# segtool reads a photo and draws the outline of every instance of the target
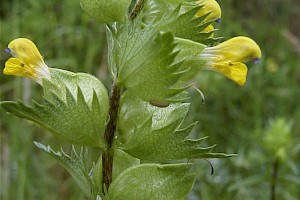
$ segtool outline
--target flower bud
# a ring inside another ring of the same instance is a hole
[[[200,17],[206,15],[207,15],[203,22],[214,21],[215,21],[219,22],[221,18],[221,9],[217,1],[213,0],[199,0],[201,1],[197,1],[200,5],[204,5],[203,6],[196,14],[196,16]]]

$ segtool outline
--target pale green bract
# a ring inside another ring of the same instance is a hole
[[[104,131],[108,116],[108,94],[103,84],[96,78],[90,75],[82,73],[75,73],[59,69],[49,68],[51,75],[51,80],[43,79],[43,84],[44,98],[45,102],[41,105],[34,101],[32,107],[26,105],[20,101],[18,102],[1,102],[1,106],[10,113],[19,117],[25,118],[38,124],[53,134],[61,137],[73,144],[96,147],[104,149],[105,145],[103,137]]]
[[[127,17],[127,15],[129,7],[131,1],[129,0],[81,0],[80,2],[83,10],[88,14],[94,19],[99,22],[101,23],[114,22],[124,22]]]
[[[195,14],[201,7],[197,7],[187,11],[182,14],[179,11],[182,6],[178,6],[172,14],[166,15],[160,20],[156,21],[154,20],[146,22],[147,26],[143,28],[143,14],[133,22],[118,26],[118,32],[115,26],[108,26],[110,71],[114,78],[116,78],[119,85],[124,86],[133,94],[148,102],[161,102],[166,103],[181,102],[187,99],[185,92],[189,87],[189,83],[198,73],[203,66],[205,62],[199,55],[204,49],[207,46],[198,42],[203,41],[208,41],[217,42],[213,39],[209,40],[208,38],[211,33],[200,33],[202,28],[203,29],[210,24],[200,24],[204,17],[199,17],[194,19]],[[192,41],[193,38],[196,42]]]
[[[114,151],[113,166],[113,172],[112,176],[113,180],[117,177],[124,171],[129,168],[132,167],[139,165],[140,165],[140,160],[131,156],[120,149],[116,149],[115,153]]]
[[[108,191],[109,199],[112,200],[132,200],[153,199],[176,200],[180,200],[184,198],[190,191],[194,183],[196,174],[191,172],[191,168],[193,164],[186,163],[184,164],[168,164],[164,165],[156,164],[143,164],[139,165],[129,168],[122,173],[115,179],[113,181]]]
[[[117,147],[134,157],[143,160],[159,161],[174,160],[198,158],[221,157],[229,157],[234,155],[227,154],[210,153],[214,146],[203,147],[202,142],[208,137],[204,137],[199,139],[188,139],[188,137],[196,123],[194,123],[184,128],[181,127],[189,108],[189,103],[184,103],[172,104],[165,108],[161,108],[153,106],[149,103],[145,102],[128,92],[121,98],[121,107],[118,127],[119,125],[120,134],[117,141]]]
[[[124,26],[118,35],[114,36],[118,43],[110,49],[110,55],[118,55],[118,57],[114,59],[118,74],[118,84],[124,86],[135,95],[146,101],[165,102],[179,102],[185,100],[186,97],[183,92],[189,87],[183,77],[193,77],[196,75],[190,65],[186,65],[184,62],[184,57],[180,55],[181,50],[177,47],[177,43],[170,32],[156,33],[154,25],[143,29],[140,27],[139,23],[134,23],[127,26]],[[203,50],[204,48],[199,49]]]
[[[182,62],[175,62],[175,58],[179,51],[174,51],[176,46],[173,37],[171,33],[158,33],[150,27],[146,28],[142,30],[138,25],[133,25],[128,27],[124,27],[123,31],[119,36],[118,41],[120,45],[114,49],[114,53],[119,55],[117,66],[118,66],[118,84],[123,85],[130,91],[141,98],[145,101],[174,102],[182,100],[182,98],[176,98],[176,96],[187,88],[186,85],[178,85],[178,81],[182,75],[189,72],[181,67]]]
[[[207,28],[213,21],[203,22],[203,20],[208,16],[206,15],[198,17],[195,17],[196,13],[203,7],[199,6],[195,6],[183,12],[180,12],[182,8],[180,4],[171,14],[163,16],[162,19],[158,22],[157,29],[161,31],[167,32],[168,31],[172,32],[175,37],[179,37],[184,39],[188,39],[197,42],[202,43],[207,45],[211,45],[215,44],[219,42],[221,38],[211,38],[209,37],[215,30],[208,32],[204,32],[205,28]]]
[[[55,152],[49,145],[47,146],[37,142],[33,143],[40,149],[44,151],[59,162],[72,176],[78,185],[87,196],[94,199],[96,198],[96,194],[100,192],[99,190],[98,192],[93,181],[90,177],[89,175],[89,171],[87,168],[86,164],[88,153],[86,148],[85,147],[81,147],[81,149],[79,153],[77,153],[73,145],[70,157],[63,150]]]

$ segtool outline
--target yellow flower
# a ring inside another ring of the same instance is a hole
[[[42,84],[42,78],[50,79],[50,74],[48,66],[45,63],[39,51],[33,42],[28,39],[24,38],[17,38],[9,43],[8,48],[5,49],[5,51],[13,56],[5,63],[5,67],[2,73],[8,75],[12,75],[31,78],[40,84]]]
[[[240,85],[244,85],[246,81],[247,69],[246,65],[241,62],[245,62],[251,60],[258,63],[261,56],[261,51],[259,47],[252,39],[246,37],[238,36],[240,37],[235,37],[224,42],[216,46],[212,47],[206,47],[200,55],[203,58],[208,61],[204,69],[215,71],[221,73],[230,79],[234,81]]]
[[[213,0],[201,0],[196,2],[203,6],[196,14],[196,16],[200,17],[206,15],[207,15],[203,21],[204,22],[212,21],[213,20],[219,22],[220,22],[221,16],[221,9],[217,1]]]

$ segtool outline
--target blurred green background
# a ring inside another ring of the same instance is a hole
[[[275,188],[274,199],[300,200],[300,194],[300,74],[300,0],[271,0],[267,1],[255,0],[248,2],[236,0],[219,0],[222,10],[222,23],[215,26],[219,29],[217,35],[229,38],[239,35],[249,36],[259,44],[262,50],[263,56],[260,64],[256,65],[249,63],[248,81],[243,88],[218,74],[210,72],[202,72],[195,81],[198,87],[204,92],[206,99],[205,105],[201,104],[201,99],[194,90],[190,89],[192,106],[187,121],[200,120],[199,124],[195,129],[191,137],[210,136],[207,145],[217,144],[215,151],[230,153],[238,153],[238,157],[221,160],[211,158],[210,162],[214,167],[214,175],[210,175],[210,166],[205,160],[194,161],[198,164],[198,178],[192,193],[187,199],[196,200],[271,199],[272,187]],[[96,75],[109,87],[106,69],[106,41],[104,27],[94,22],[81,10],[79,1],[70,0],[60,1],[11,0],[0,2],[0,61],[1,71],[9,56],[3,51],[11,40],[18,37],[27,37],[35,42],[49,66],[75,71],[87,72]],[[36,148],[31,141],[39,141],[45,144],[49,144],[59,151],[61,145],[68,152],[69,146],[31,123],[6,114],[2,109],[0,113],[1,121],[0,131],[1,151],[1,175],[0,198],[4,200],[13,199],[45,199],[49,200],[85,199],[78,187],[63,168],[47,155]],[[31,98],[41,101],[41,88],[33,82],[17,77],[5,76],[0,74],[1,101],[22,99],[29,103]],[[95,150],[89,149],[96,156]]]

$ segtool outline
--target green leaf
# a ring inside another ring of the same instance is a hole
[[[180,121],[176,121],[168,126],[162,128],[158,130],[152,130],[152,119],[149,119],[145,124],[136,130],[130,141],[124,145],[123,150],[131,155],[140,159],[149,160],[156,160],[160,161],[165,160],[172,160],[198,158],[202,158],[206,154],[210,152],[214,146],[206,147],[205,148],[201,147],[201,143],[206,139],[206,137],[195,140],[187,139],[187,137],[190,133],[194,125],[194,124],[186,128],[182,129],[178,129],[178,124],[180,124]]]
[[[176,200],[183,199],[191,190],[195,180],[195,174],[190,172],[192,164],[168,164],[164,165],[154,164],[143,164],[136,166],[132,167],[126,170],[122,173],[112,182],[108,192],[110,200],[130,200],[153,199]]]
[[[116,61],[117,63],[118,57],[118,52],[114,52],[114,50],[116,50],[118,46],[118,42],[116,40],[116,31],[117,33],[116,27],[116,23],[115,26],[109,26],[107,23],[106,30],[107,43],[108,55],[108,71],[112,80],[116,80],[117,76]]]
[[[114,153],[113,167],[113,171],[112,178],[113,180],[118,176],[124,171],[129,168],[140,164],[140,160],[133,157],[123,151],[119,149],[116,149]]]
[[[89,173],[86,166],[87,154],[87,148],[81,146],[81,150],[79,154],[78,154],[75,149],[73,145],[72,147],[71,156],[68,156],[62,149],[59,153],[59,151],[56,152],[52,150],[50,146],[46,146],[37,142],[34,142],[35,145],[42,150],[57,160],[72,176],[76,182],[85,194],[89,197],[94,199],[96,198],[95,189],[95,188],[92,181],[89,176]]]
[[[180,5],[188,2],[195,1],[193,0],[148,0],[147,2],[150,7],[152,10],[151,12],[155,13],[158,18],[159,18],[167,14],[167,13],[171,13]]]
[[[148,0],[145,5],[146,9],[144,10],[145,14],[145,18],[149,20],[147,21],[150,21],[154,19],[156,22],[160,20],[168,13],[172,13],[176,7],[184,1],[185,0]]]
[[[160,109],[159,107],[153,106],[148,102],[142,101],[140,98],[136,97],[131,93],[127,91],[123,95],[121,99],[118,126],[120,133],[119,141],[125,142],[129,140],[136,129],[138,127],[145,123],[147,120],[153,116],[157,117],[155,122],[153,124],[154,129],[158,129],[175,121],[179,119],[186,114],[187,110],[186,109],[190,104],[171,104],[165,109]],[[166,115],[170,116],[167,119],[162,117]]]
[[[189,159],[194,158],[213,157],[213,154],[209,154],[214,146],[206,147],[200,147],[202,141],[206,139],[206,137],[194,140],[187,138],[196,123],[193,124],[185,128],[180,128],[181,125],[189,109],[189,103],[173,104],[165,108],[159,108],[154,106],[135,97],[129,93],[127,93],[122,97],[120,114],[118,126],[120,133],[116,144],[124,151],[134,157],[144,160],[159,161],[168,160]]]
[[[201,53],[207,46],[197,42],[195,42],[191,40],[179,38],[176,37],[175,39],[177,46],[176,45],[176,50],[180,51],[180,52],[176,58],[177,62],[182,61],[182,67],[186,69],[189,69],[189,73],[185,73],[180,79],[183,83],[193,79],[205,65],[207,61],[203,59],[200,55]]]
[[[124,22],[127,16],[129,7],[131,2],[131,0],[108,0],[110,1],[104,0],[81,0],[80,2],[82,9],[94,19],[99,22],[101,23],[114,22]]]
[[[57,70],[51,69],[52,81],[43,80],[44,97],[45,101],[43,105],[33,102],[32,107],[23,104],[21,101],[17,102],[2,102],[1,107],[10,113],[19,117],[25,118],[38,124],[53,134],[61,137],[73,144],[77,144],[83,146],[92,146],[104,149],[105,145],[103,137],[105,127],[108,113],[108,96],[105,88],[99,80],[89,75],[80,73],[78,74],[73,73],[62,70]]]
[[[100,155],[98,160],[94,166],[93,167],[91,173],[92,171],[92,177],[95,187],[97,190],[97,194],[102,193],[102,182],[103,178],[102,163],[102,156]]]
[[[203,22],[203,21],[207,16],[209,14],[198,17],[194,17],[198,11],[204,7],[202,5],[198,5],[188,6],[191,8],[183,7],[180,3],[174,11],[170,14],[166,14],[158,23],[157,26],[157,30],[168,32],[172,32],[175,37],[187,39],[208,45],[212,45],[217,43],[223,38],[209,38],[214,31],[208,32],[204,31],[213,21]]]
[[[66,93],[68,89],[75,98],[76,98],[78,90],[79,86],[84,96],[85,101],[86,101],[90,107],[95,97],[94,93],[96,93],[97,97],[103,106],[106,106],[105,109],[108,110],[108,95],[106,89],[99,79],[89,74],[83,73],[75,73],[68,71],[54,68],[50,68],[51,80],[43,79],[43,83],[44,95],[50,102],[51,100],[52,93],[59,97],[61,100],[66,101]]]
[[[150,25],[143,29],[142,28],[139,20],[127,27],[123,27],[121,32],[117,39],[118,44],[114,50],[115,54],[119,56],[116,62],[118,69],[118,83],[124,86],[135,95],[146,101],[167,102],[176,102],[181,101],[187,97],[179,95],[189,87],[184,83],[178,81],[185,73],[189,73],[188,69],[183,69],[181,66],[182,62],[174,62],[175,59],[179,52],[180,51],[175,51],[176,44],[171,33],[159,33]]]
[[[200,159],[201,158],[227,158],[237,156],[237,154],[232,154],[218,153],[208,153],[201,155]]]

